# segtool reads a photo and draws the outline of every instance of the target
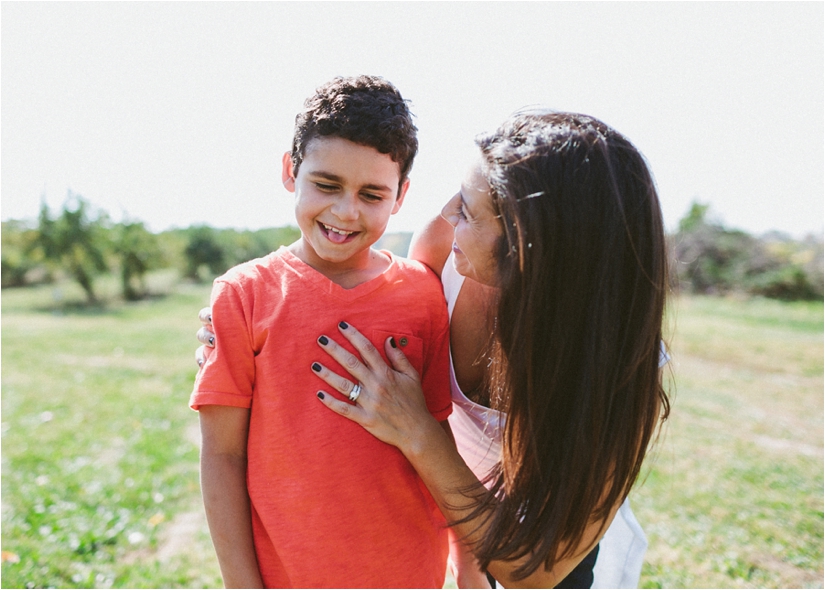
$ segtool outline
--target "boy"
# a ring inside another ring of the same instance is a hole
[[[405,101],[392,85],[378,77],[338,78],[319,88],[297,117],[292,152],[283,155],[283,183],[295,196],[296,219],[303,235],[298,241],[267,256],[235,267],[214,282],[211,317],[218,342],[197,377],[189,405],[200,412],[202,436],[201,477],[206,514],[226,587],[442,587],[446,568],[447,536],[444,519],[410,464],[398,450],[376,439],[360,427],[326,410],[314,396],[325,384],[307,368],[317,355],[316,335],[332,332],[343,317],[357,324],[381,351],[386,339],[392,335],[421,375],[429,411],[444,424],[451,410],[448,365],[448,318],[438,278],[422,266],[370,248],[384,232],[390,216],[399,210],[409,185],[408,175],[417,149],[416,131]],[[346,370],[330,361],[328,368],[344,376]]]

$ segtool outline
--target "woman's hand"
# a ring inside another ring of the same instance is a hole
[[[198,316],[202,326],[196,334],[197,339],[203,344],[195,350],[195,358],[199,367],[203,365],[211,350],[215,345],[215,334],[213,333],[211,307],[205,307],[200,310]]]
[[[338,375],[319,363],[313,363],[312,370],[333,388],[349,398],[359,382],[361,388],[354,404],[342,401],[322,391],[317,392],[318,398],[331,410],[359,424],[380,440],[397,447],[403,452],[414,450],[428,426],[441,428],[427,409],[418,373],[395,343],[393,338],[388,338],[384,344],[386,353],[392,365],[388,366],[370,341],[353,327],[341,321],[338,329],[360,354],[360,359],[326,336],[321,336],[318,340],[319,346],[349,372],[355,380]]]

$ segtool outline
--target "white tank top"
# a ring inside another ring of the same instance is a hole
[[[453,408],[449,421],[460,454],[472,471],[481,481],[501,459],[501,445],[506,414],[475,403],[467,398],[458,385],[451,356],[450,365],[451,389]],[[647,540],[629,505],[629,500],[625,500],[601,541],[598,557],[594,570],[594,580],[592,588],[637,588],[647,544]],[[465,278],[456,271],[451,253],[442,270],[442,284],[450,318]],[[663,347],[660,364],[665,364],[669,359]]]
[[[467,398],[461,390],[456,379],[454,367],[451,354],[450,363],[450,375],[453,410],[448,419],[460,454],[477,478],[482,480],[500,460],[505,416],[501,412],[476,403]],[[445,264],[442,274],[442,284],[450,318],[451,319],[457,298],[465,278],[456,271],[453,264],[452,253]]]

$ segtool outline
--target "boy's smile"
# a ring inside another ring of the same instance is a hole
[[[295,193],[295,209],[296,219],[302,234],[301,240],[293,246],[293,253],[315,269],[331,278],[352,272],[369,274],[376,262],[369,249],[384,233],[390,216],[399,210],[409,183],[405,180],[399,192],[400,168],[388,154],[382,154],[372,147],[361,145],[336,136],[311,139],[307,147],[296,177],[290,153],[285,154],[283,160],[283,180],[287,190]]]
[[[359,233],[361,233],[356,231],[348,231],[336,228],[332,226],[319,222],[318,222],[321,226],[330,240],[336,243],[343,243]]]

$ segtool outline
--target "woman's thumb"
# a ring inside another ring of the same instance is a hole
[[[385,342],[385,351],[393,369],[411,377],[418,377],[418,373],[398,346],[394,338],[390,337]]]

